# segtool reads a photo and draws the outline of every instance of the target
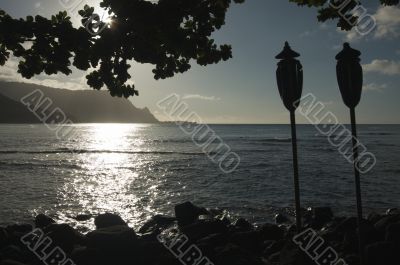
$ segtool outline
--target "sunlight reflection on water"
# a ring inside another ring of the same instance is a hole
[[[83,170],[86,174],[78,173],[68,180],[60,189],[60,197],[67,202],[72,199],[77,208],[84,209],[90,209],[96,213],[113,212],[118,213],[123,218],[134,224],[139,222],[143,217],[143,209],[138,209],[137,206],[140,200],[130,187],[137,186],[144,176],[140,176],[135,170],[141,171],[143,164],[136,156],[129,153],[118,152],[118,153],[109,152],[110,150],[119,151],[123,150],[128,151],[137,151],[143,143],[143,138],[135,139],[133,146],[129,139],[136,138],[138,132],[144,125],[105,124],[93,126],[82,137],[81,141],[88,144],[84,148],[88,150],[107,151],[106,153],[99,152],[97,153],[85,154],[80,157]],[[150,197],[157,196],[157,183],[147,190],[148,193],[154,193]],[[75,211],[65,212],[66,218],[76,215]],[[151,214],[155,211],[151,206],[147,205],[145,210]],[[131,165],[128,170],[125,165]],[[87,225],[91,226],[89,222]]]
[[[77,131],[74,139],[59,139],[43,125],[0,125],[0,226],[18,222],[31,222],[36,214],[45,213],[59,222],[69,223],[83,231],[93,228],[93,219],[80,223],[73,218],[80,214],[95,215],[106,212],[115,212],[136,229],[154,214],[173,214],[175,204],[190,200],[196,204],[207,207],[217,207],[226,209],[234,216],[241,216],[255,222],[264,222],[271,219],[276,212],[290,212],[293,205],[290,141],[279,140],[289,138],[290,127],[283,125],[216,125],[211,127],[241,156],[241,164],[235,172],[224,174],[178,127],[173,125],[115,124],[80,124],[71,126]],[[326,137],[316,137],[314,127],[300,125],[299,130],[299,139],[302,199],[303,206],[331,206],[337,214],[354,212],[352,167],[339,152],[330,149]],[[400,126],[376,126],[360,125],[360,139],[377,158],[379,162],[374,170],[363,176],[362,189],[364,194],[365,212],[380,211],[393,206],[393,202],[399,201],[399,162],[398,149],[400,145]],[[344,196],[332,196],[332,191],[337,194]]]

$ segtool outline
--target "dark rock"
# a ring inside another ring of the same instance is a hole
[[[1,227],[0,228],[0,249],[1,249],[7,245],[9,244],[10,237],[9,234],[5,228]]]
[[[253,225],[245,219],[244,218],[240,218],[236,220],[233,224],[235,227],[241,230],[245,231],[249,231],[254,229]]]
[[[202,214],[203,215],[199,215],[198,220],[202,220],[213,219],[214,217],[210,214],[206,215]]]
[[[55,222],[52,218],[47,216],[43,214],[40,214],[36,216],[34,221],[36,229],[37,228],[43,228],[51,224],[55,223]]]
[[[296,245],[292,242],[288,241],[279,253],[279,264],[282,265],[303,265],[314,264],[314,262]]]
[[[253,253],[261,255],[261,254],[263,250],[263,240],[260,232],[258,231],[249,231],[245,232],[239,232],[232,235],[229,241],[233,244],[240,247],[241,248]]]
[[[366,254],[367,264],[370,265],[397,265],[400,263],[398,263],[400,259],[399,252],[396,248],[394,244],[391,242],[377,242],[366,247]]]
[[[261,237],[263,241],[268,240],[275,240],[275,241],[283,239],[284,234],[285,232],[283,228],[273,224],[265,223],[267,224],[265,224],[258,228],[258,230],[260,233]]]
[[[228,244],[228,245],[222,248],[217,250],[217,253],[215,259],[213,259],[214,264],[217,265],[265,265],[260,258],[249,252],[237,246],[230,244]]]
[[[215,234],[226,233],[228,230],[227,226],[220,220],[218,219],[213,219],[211,220],[204,220],[198,221],[190,225],[186,226],[181,229],[183,234],[184,234],[192,240],[196,241],[197,240],[203,238],[212,234]]]
[[[340,233],[343,234],[350,231],[354,231],[356,230],[358,225],[357,218],[355,217],[347,217],[349,218],[345,218],[343,221],[339,223],[335,229],[334,229],[336,233]]]
[[[218,234],[212,234],[202,238],[196,242],[196,245],[203,250],[203,249],[207,249],[208,250],[212,249],[226,245],[230,237],[228,233],[220,233]]]
[[[399,248],[400,244],[400,222],[396,222],[398,223],[394,223],[387,226],[385,238],[386,241],[392,242],[398,246]]]
[[[268,258],[268,262],[270,262],[272,264],[280,264],[280,252],[278,252],[271,254]]]
[[[285,241],[283,240],[279,240],[281,241],[270,241],[271,243],[264,249],[263,256],[264,257],[269,259],[271,255],[272,255],[281,251],[281,250],[285,245]]]
[[[387,234],[386,233],[386,230],[389,225],[396,222],[400,221],[400,215],[389,215],[382,218],[377,222],[375,224],[375,228],[383,235]]]
[[[4,260],[0,262],[0,265],[24,265],[24,263],[21,263],[17,261],[8,259],[6,260]]]
[[[27,255],[25,255],[20,247],[15,245],[9,245],[1,249],[0,254],[1,259],[8,259],[17,261],[21,261]]]
[[[373,212],[369,214],[368,213],[367,220],[368,220],[374,224],[380,220],[383,216],[379,214]]]
[[[158,234],[159,233],[164,229],[168,227],[173,224],[176,220],[174,217],[170,217],[161,215],[155,215],[149,220],[140,228],[138,232],[143,234],[146,233],[154,233]]]
[[[370,222],[366,220],[362,223],[361,227],[362,237],[364,241],[364,244],[370,244],[374,242],[379,241],[383,238],[373,224],[373,223]],[[359,232],[360,230],[358,227],[357,231]]]
[[[7,232],[16,233],[26,234],[32,231],[33,229],[32,225],[30,224],[14,224],[6,227]]]
[[[400,210],[397,208],[391,208],[386,211],[386,215],[400,215]]]
[[[87,221],[91,219],[92,217],[92,215],[90,214],[81,214],[77,215],[74,219],[81,222],[83,221]]]
[[[61,248],[65,253],[69,254],[71,253],[73,249],[75,244],[79,243],[81,239],[81,235],[73,228],[67,224],[52,224],[47,226],[44,230],[46,236],[50,237],[53,241],[53,243]]]
[[[117,226],[112,226],[95,230],[96,231],[89,232],[86,236],[86,241],[87,247],[105,251],[112,250],[118,250],[122,251],[131,248],[136,243],[138,238],[136,234],[133,229],[125,225],[121,225]]]
[[[202,215],[206,215],[210,213],[204,208],[201,208],[194,205],[190,202],[184,202],[186,203],[179,204],[175,206],[175,215],[177,219],[179,225],[182,226],[188,225],[197,221],[199,216]]]
[[[105,213],[97,216],[94,221],[96,228],[96,229],[100,229],[114,226],[127,225],[125,221],[119,216],[115,214],[109,213]]]
[[[315,208],[310,208],[307,210],[311,212],[311,220],[309,221],[311,226],[311,227],[319,229],[320,228],[325,224],[330,221],[331,221],[333,217],[333,213],[330,207],[313,207]]]
[[[278,224],[282,224],[290,222],[290,221],[288,217],[284,215],[279,213],[280,214],[276,214],[274,218],[275,219],[275,223]]]

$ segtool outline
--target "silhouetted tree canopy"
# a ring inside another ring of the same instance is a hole
[[[320,22],[324,22],[330,19],[338,20],[337,26],[343,30],[351,30],[354,24],[350,24],[339,14],[338,10],[332,7],[330,4],[331,2],[339,7],[340,3],[349,2],[345,5],[345,8],[340,12],[344,13],[354,8],[357,4],[362,3],[358,0],[350,0],[352,1],[344,0],[288,0],[291,2],[297,3],[298,5],[303,6],[314,7],[318,8],[318,17],[317,17]],[[398,5],[400,0],[373,0],[378,2],[383,5]],[[356,21],[357,17],[349,15],[351,16],[347,18],[351,21]]]
[[[148,63],[155,66],[153,71],[155,79],[163,79],[188,71],[192,59],[203,66],[232,58],[231,45],[217,45],[211,37],[211,34],[225,24],[225,15],[232,2],[240,3],[245,0],[161,0],[154,2],[139,0],[104,0],[99,4],[103,9],[107,10],[112,19],[112,25],[104,29],[96,36],[88,32],[84,26],[74,27],[66,11],[57,14],[48,19],[39,15],[26,17],[26,19],[14,19],[4,11],[0,9],[0,64],[4,65],[9,58],[11,53],[21,59],[18,66],[18,72],[25,78],[30,78],[43,72],[48,75],[62,73],[67,75],[71,73],[71,64],[81,70],[87,70],[91,72],[86,76],[88,85],[95,89],[100,89],[105,85],[113,96],[127,97],[138,94],[134,86],[125,84],[131,77],[127,71],[131,66],[128,61],[134,60],[139,63]],[[79,13],[82,18],[82,25],[87,25],[94,12],[94,7],[85,6]]]
[[[133,85],[128,85],[127,81],[131,78],[129,71],[131,61],[155,65],[153,71],[155,79],[164,79],[189,70],[191,61],[204,66],[232,58],[231,45],[217,45],[211,37],[211,34],[225,24],[226,13],[232,2],[241,3],[246,0],[161,0],[157,1],[133,0],[102,0],[100,6],[108,12],[112,19],[112,25],[104,29],[97,35],[90,34],[84,26],[74,27],[66,11],[60,12],[49,19],[39,15],[18,19],[13,18],[0,8],[0,65],[4,65],[11,55],[20,58],[18,72],[26,79],[42,73],[49,75],[60,73],[70,75],[72,65],[81,70],[89,71],[86,77],[88,86],[98,90],[105,86],[112,96],[128,97],[139,94]],[[319,8],[318,20],[339,19],[338,26],[349,31],[351,27],[336,11],[329,6],[329,0],[288,0],[297,4]],[[79,13],[82,18],[82,25],[90,25],[96,22],[91,20],[94,14],[94,7],[85,6]],[[379,0],[384,5],[396,5],[400,0]]]

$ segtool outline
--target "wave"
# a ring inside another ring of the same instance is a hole
[[[384,136],[395,135],[395,134],[387,132],[369,132],[367,133],[360,133],[360,135],[367,135],[380,136]]]
[[[94,154],[104,153],[111,154],[152,154],[169,155],[173,154],[184,155],[204,155],[204,152],[190,152],[168,151],[137,151],[115,150],[96,150],[80,149],[76,149],[60,148],[62,149],[50,150],[33,151],[25,150],[0,150],[0,154],[62,154],[66,153],[75,154],[87,154],[85,153]],[[214,152],[211,152],[209,154],[213,156]]]

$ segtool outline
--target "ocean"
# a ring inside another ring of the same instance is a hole
[[[37,213],[45,213],[59,221],[68,223],[82,230],[93,229],[93,220],[78,222],[73,218],[79,214],[117,213],[136,229],[154,214],[173,214],[174,205],[186,201],[205,207],[222,209],[233,218],[241,216],[255,223],[272,221],[276,213],[293,214],[293,179],[290,129],[289,125],[209,125],[215,133],[240,158],[240,162],[232,172],[225,172],[191,139],[191,135],[183,132],[180,127],[172,124],[153,125],[141,124],[82,124],[69,126],[75,136],[62,138],[44,125],[0,125],[0,226],[12,223],[30,222]],[[313,125],[298,125],[298,139],[299,169],[302,207],[330,206],[337,215],[355,215],[354,177],[352,164]],[[400,125],[358,125],[359,140],[376,158],[376,165],[361,177],[364,213],[375,211],[381,212],[391,207],[400,206]]]

